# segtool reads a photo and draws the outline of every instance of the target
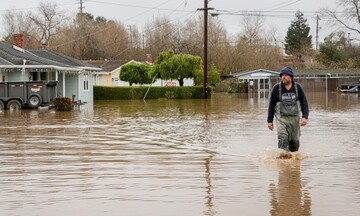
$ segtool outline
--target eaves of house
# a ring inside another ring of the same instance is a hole
[[[267,79],[270,77],[275,76],[279,76],[280,73],[279,72],[266,69],[256,69],[258,70],[247,71],[245,72],[233,73],[232,76],[233,77],[240,79]]]

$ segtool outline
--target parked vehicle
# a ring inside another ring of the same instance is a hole
[[[357,84],[344,84],[340,86],[340,92],[347,93],[359,93],[360,85],[360,83],[355,83]]]
[[[8,109],[12,110],[16,110],[24,108],[37,108],[41,106],[49,105],[51,101],[56,95],[56,87],[59,81],[24,81],[20,82],[0,82],[0,110]]]

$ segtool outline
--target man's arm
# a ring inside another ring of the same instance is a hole
[[[300,84],[296,84],[298,85],[299,97],[300,104],[301,106],[302,118],[308,119],[309,113],[309,109],[307,99],[303,89]]]
[[[268,123],[272,123],[273,122],[275,107],[276,104],[279,99],[279,84],[276,84],[273,88],[271,93],[269,101],[268,114],[267,121]]]

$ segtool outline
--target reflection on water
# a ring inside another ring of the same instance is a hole
[[[205,177],[207,185],[206,188],[206,197],[205,195],[206,201],[206,211],[202,214],[205,215],[215,215],[216,213],[213,209],[213,196],[212,192],[211,175],[211,164],[210,164],[212,156],[209,156],[209,158],[206,158],[205,161]]]
[[[291,159],[290,160],[286,159],[287,160],[276,160],[275,165],[278,170],[278,180],[277,184],[273,183],[269,184],[269,191],[271,198],[270,202],[271,208],[270,212],[272,216],[287,216],[291,215],[296,216],[307,216],[311,215],[311,199],[310,194],[308,190],[304,188],[305,184],[301,178],[301,160]]]
[[[210,100],[150,100],[145,103],[141,101],[99,101],[72,112],[61,112],[37,110],[24,110],[16,112],[0,111],[0,215],[195,215],[355,215],[359,212],[360,192],[360,138],[358,130],[360,119],[359,95],[328,94],[308,93],[310,108],[310,122],[302,131],[300,154],[307,157],[287,163],[276,159],[277,133],[266,128],[267,97],[256,96],[217,94]]]

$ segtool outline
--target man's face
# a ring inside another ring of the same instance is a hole
[[[291,82],[291,76],[290,76],[287,74],[282,74],[281,78],[283,83],[286,84],[290,84]]]

